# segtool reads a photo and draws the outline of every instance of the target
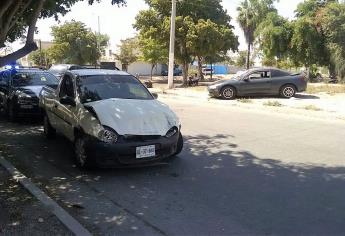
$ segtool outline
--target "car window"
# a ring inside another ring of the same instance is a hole
[[[2,71],[0,74],[0,84],[3,85],[9,85],[9,83],[11,76],[11,71],[7,70],[6,71]]]
[[[60,91],[59,93],[59,97],[64,97],[66,96],[74,98],[75,97],[74,92],[74,88],[73,81],[70,76],[68,76],[66,75],[61,83]]]
[[[289,76],[290,74],[290,73],[285,71],[279,70],[272,70],[272,77],[278,77]]]
[[[73,70],[84,69],[84,67],[75,65],[74,65],[70,67],[69,70]]]
[[[59,83],[58,82],[57,78],[53,75],[49,73],[45,72],[16,72],[12,77],[12,84],[14,87],[31,86],[35,86],[56,85]]]
[[[249,76],[250,79],[253,80],[261,79],[270,78],[271,74],[270,76],[270,71],[258,71],[251,73]]]
[[[152,95],[148,91],[139,81],[132,76],[128,75],[94,75],[92,76],[83,76],[79,77],[77,81],[77,85],[78,93],[80,97],[82,103],[108,99],[112,98],[129,99],[135,99],[148,100],[153,99]]]

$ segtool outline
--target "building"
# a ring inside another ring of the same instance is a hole
[[[133,63],[128,66],[128,72],[131,74],[135,75],[137,74],[146,76],[151,74],[152,65],[148,63],[139,61]],[[163,68],[164,70],[164,65],[160,64],[157,64],[154,69],[153,71],[153,75],[161,75]]]

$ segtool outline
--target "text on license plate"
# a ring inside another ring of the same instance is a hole
[[[155,152],[155,145],[149,145],[151,146],[146,146],[136,147],[136,157],[137,159],[150,157],[154,157],[156,155]]]

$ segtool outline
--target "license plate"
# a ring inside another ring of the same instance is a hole
[[[20,105],[20,108],[25,109],[32,109],[33,107],[33,105]]]
[[[156,155],[155,152],[155,145],[152,145],[148,146],[136,147],[136,158],[138,159],[150,157],[154,157]]]

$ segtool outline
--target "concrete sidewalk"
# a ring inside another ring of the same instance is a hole
[[[249,97],[243,97],[232,100],[226,100],[211,98],[209,96],[206,88],[198,87],[193,87],[189,88],[177,88],[169,90],[162,88],[153,88],[149,91],[160,94],[161,97],[165,98],[173,97],[179,99],[191,99],[195,101],[221,105],[224,106],[235,106],[243,108],[253,109],[271,112],[273,111],[283,113],[289,113],[298,114],[323,118],[328,118],[345,120],[345,94],[342,93],[331,95],[324,93],[313,94],[299,93],[293,98],[288,99],[284,99],[277,96]]]
[[[15,181],[9,173],[0,165],[0,235],[73,235],[60,222],[55,216],[45,209],[43,205],[24,189],[19,183]]]

